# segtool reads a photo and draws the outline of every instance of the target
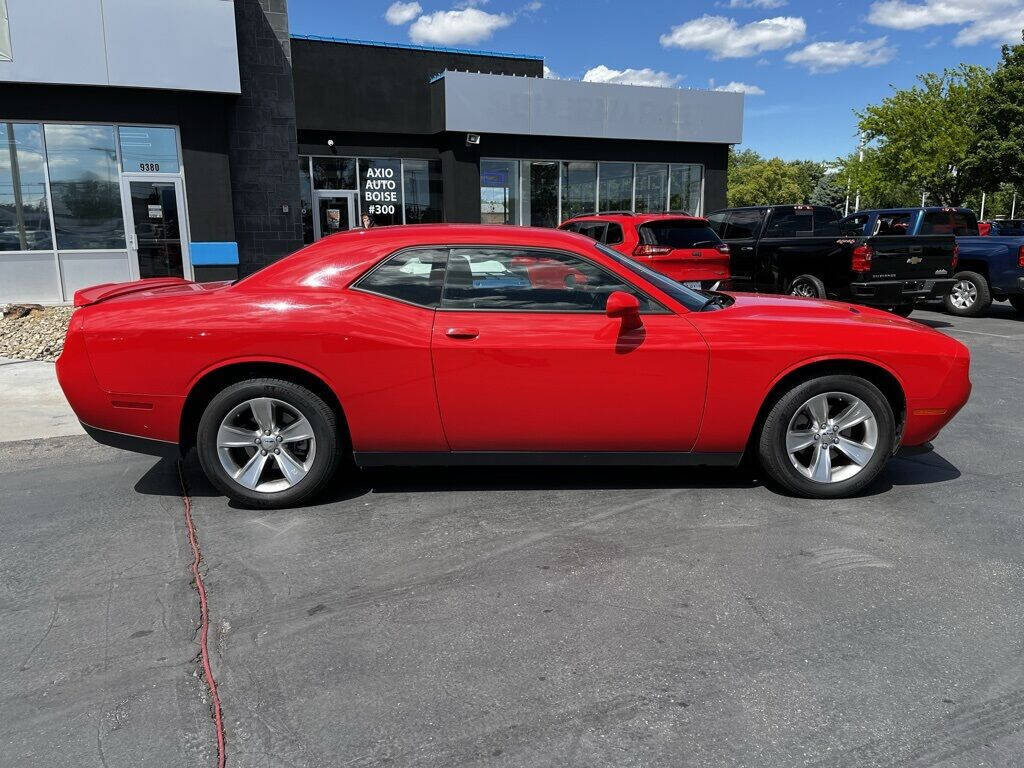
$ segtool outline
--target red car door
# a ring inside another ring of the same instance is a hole
[[[450,252],[442,307],[435,314],[431,347],[437,395],[445,435],[453,451],[689,451],[695,442],[704,403],[708,360],[707,344],[685,317],[670,312],[609,271],[581,257],[559,252],[525,252],[504,248],[456,248]],[[606,317],[603,307],[609,293],[622,289],[639,297],[644,327],[624,332],[621,321]],[[565,273],[563,285],[551,286],[551,274]]]

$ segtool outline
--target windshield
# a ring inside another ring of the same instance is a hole
[[[595,243],[596,248],[603,254],[655,286],[691,311],[700,311],[709,303],[709,295],[688,288],[666,276],[628,258],[614,250],[599,243]]]

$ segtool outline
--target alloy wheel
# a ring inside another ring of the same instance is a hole
[[[236,483],[249,490],[264,493],[272,493],[289,489],[305,478],[313,465],[316,452],[316,442],[310,422],[298,409],[283,400],[267,397],[248,399],[235,407],[222,420],[217,432],[217,453],[223,468]]]
[[[961,310],[965,310],[970,308],[975,304],[978,299],[978,288],[972,281],[966,280],[959,280],[954,284],[950,294],[950,300],[953,306]]]
[[[796,410],[786,431],[786,451],[793,466],[805,477],[815,482],[827,484],[845,481],[860,473],[874,456],[878,442],[878,425],[875,415],[865,402],[849,393],[829,392],[813,396]]]
[[[817,292],[814,286],[809,281],[803,280],[798,280],[791,286],[790,295],[798,296],[808,298],[817,298]]]

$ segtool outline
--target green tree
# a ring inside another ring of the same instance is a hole
[[[971,155],[976,143],[976,128],[981,93],[985,92],[992,75],[985,67],[963,64],[959,68],[918,76],[919,84],[909,89],[897,90],[879,104],[870,106],[857,114],[859,127],[866,141],[872,142],[878,154],[872,161],[879,171],[907,186],[925,191],[933,201],[945,205],[959,205],[977,182],[965,170],[972,166]]]
[[[844,210],[847,193],[846,181],[834,171],[829,171],[821,175],[807,201],[810,205],[830,207],[840,211]]]
[[[836,176],[840,183],[849,185],[852,213],[858,193],[860,197],[859,208],[916,206],[920,204],[922,189],[892,171],[884,161],[882,151],[877,147],[864,147],[863,158],[856,152],[836,160]]]
[[[1003,182],[1024,189],[1024,45],[1002,46],[1002,58],[978,99],[976,118],[976,135],[971,154],[964,164],[965,175],[972,181],[976,188],[994,192]]]
[[[819,182],[825,176],[826,165],[820,162],[808,160],[797,160],[789,163],[795,174],[801,189],[800,198],[791,202],[809,203],[812,195]]]
[[[730,173],[728,200],[730,206],[783,204],[797,202],[802,199],[802,190],[797,170],[777,157],[770,160],[746,164]]]

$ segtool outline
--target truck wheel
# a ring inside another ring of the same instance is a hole
[[[790,284],[788,292],[791,295],[807,298],[817,298],[822,299],[826,297],[826,291],[823,282],[818,278],[812,275],[801,275],[794,279]]]
[[[984,276],[974,272],[966,271],[958,273],[954,276],[955,282],[949,295],[944,298],[944,304],[947,312],[960,317],[977,317],[985,313],[992,303],[992,299],[988,283]]]
[[[1016,311],[1021,314],[1024,314],[1024,295],[1020,295],[1016,296],[1009,297],[1009,302]]]

